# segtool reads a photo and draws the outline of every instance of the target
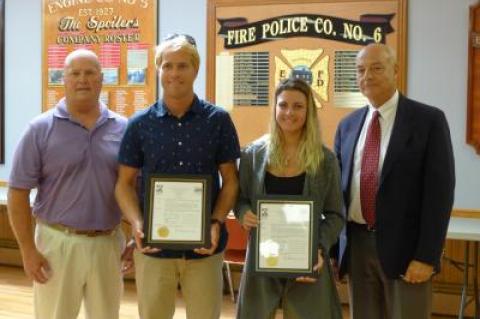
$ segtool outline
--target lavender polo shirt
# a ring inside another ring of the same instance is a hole
[[[104,104],[100,105],[101,114],[94,127],[90,131],[71,118],[63,98],[54,108],[40,115],[31,122],[19,143],[15,152],[9,182],[10,187],[24,189],[39,188],[32,210],[34,215],[46,223],[57,223],[84,230],[108,230],[119,224],[121,216],[120,210],[114,198],[114,190],[118,169],[117,156],[121,140],[127,123],[127,119],[109,110]]]

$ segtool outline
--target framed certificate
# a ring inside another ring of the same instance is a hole
[[[314,276],[313,266],[317,263],[318,257],[317,218],[314,217],[314,201],[304,197],[294,196],[270,196],[266,198],[257,201],[257,213],[259,220],[259,224],[254,234],[255,249],[253,261],[254,265],[253,269],[256,274],[261,274],[285,277]]]
[[[145,232],[144,245],[154,247],[184,250],[210,246],[210,228],[211,206],[210,200],[211,186],[211,175],[173,175],[153,174],[148,177],[145,200],[146,214],[144,221],[144,228]]]

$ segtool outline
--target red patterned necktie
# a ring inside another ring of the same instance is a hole
[[[375,111],[373,115],[368,129],[364,147],[361,165],[360,184],[360,197],[362,214],[368,226],[373,227],[375,223],[375,204],[379,178],[378,177],[378,171],[380,148],[381,130],[379,120],[379,112]]]

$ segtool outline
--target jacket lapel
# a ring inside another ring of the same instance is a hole
[[[253,171],[257,173],[256,180],[259,181],[255,186],[256,186],[256,194],[265,194],[264,186],[264,182],[266,169],[268,162],[268,146],[264,145],[262,145],[258,152],[255,154],[253,166]]]

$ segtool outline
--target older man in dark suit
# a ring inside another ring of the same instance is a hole
[[[345,235],[340,239],[340,274],[348,273],[352,319],[369,319],[384,318],[413,319],[430,318],[431,308],[431,276],[439,270],[439,264],[453,202],[455,181],[454,160],[448,125],[443,112],[436,108],[408,99],[396,90],[396,80],[398,68],[392,49],[382,44],[371,44],[361,50],[356,58],[357,80],[361,93],[369,99],[369,105],[352,113],[341,121],[336,133],[335,148],[342,170],[342,185],[349,221]]]

